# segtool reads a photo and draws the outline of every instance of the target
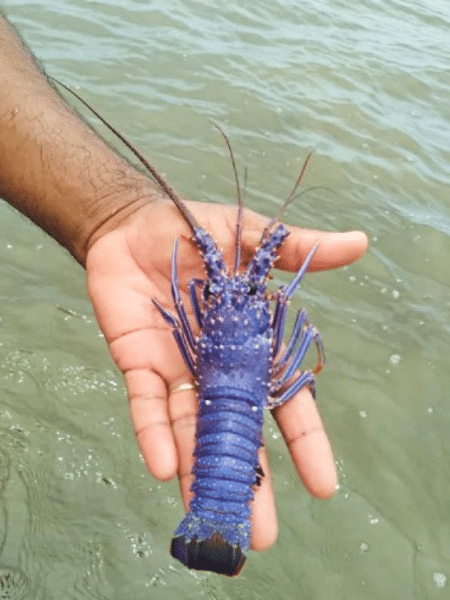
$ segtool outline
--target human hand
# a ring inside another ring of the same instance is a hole
[[[204,278],[203,264],[199,252],[190,240],[190,230],[172,203],[154,202],[140,208],[116,229],[98,238],[88,251],[86,264],[88,288],[97,318],[116,364],[124,375],[129,397],[131,418],[142,454],[151,473],[159,480],[169,480],[177,473],[185,509],[189,506],[197,405],[196,393],[192,390],[175,391],[179,384],[190,381],[191,377],[168,327],[152,303],[153,297],[172,312],[173,304],[170,289],[171,259],[175,237],[181,238],[178,256],[179,283],[186,310],[190,306],[187,293],[187,282],[194,277]],[[337,482],[335,465],[330,445],[309,389],[304,388],[291,400],[272,412],[288,447],[295,467],[306,488],[313,496],[325,498],[333,495]],[[321,241],[309,270],[330,269],[350,263],[360,257],[367,248],[367,238],[362,232],[332,233],[293,228],[284,243],[276,267],[295,272],[316,241]],[[274,499],[266,451],[261,448],[260,463],[265,475],[256,491],[252,512],[252,549],[263,550],[273,544],[277,535],[277,522]],[[223,250],[226,263],[233,265],[235,247],[236,207],[186,202],[192,214]],[[246,210],[243,217],[242,236],[242,256],[244,264],[252,257],[267,220],[256,214]]]

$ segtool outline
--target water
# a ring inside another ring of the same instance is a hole
[[[365,229],[372,244],[367,255],[355,266],[307,277],[300,299],[324,335],[329,365],[320,377],[319,402],[335,451],[342,488],[333,501],[323,502],[309,498],[294,474],[276,429],[269,423],[266,431],[274,474],[280,522],[280,538],[272,550],[251,556],[237,581],[186,570],[167,555],[168,540],[182,513],[176,483],[158,484],[147,473],[137,451],[128,418],[125,390],[101,339],[85,292],[83,272],[57,245],[6,206],[0,205],[0,480],[0,597],[13,599],[150,598],[269,599],[276,592],[280,597],[321,600],[433,599],[446,597],[450,572],[448,391],[450,207],[446,194],[450,178],[450,122],[448,66],[450,10],[446,2],[365,1],[355,4],[339,1],[287,0],[242,2],[111,0],[60,0],[34,1],[4,0],[3,7],[49,72],[77,89],[145,152],[188,198],[234,202],[233,178],[225,150],[210,121],[220,122],[230,136],[239,166],[248,168],[248,205],[270,216],[289,191],[308,150],[316,152],[304,186],[322,186],[307,193],[288,211],[287,222],[322,229]]]

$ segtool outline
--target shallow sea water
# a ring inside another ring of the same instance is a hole
[[[364,0],[354,5],[341,1],[287,0],[216,3],[209,0],[95,0],[2,1],[1,5],[50,74],[71,85],[141,148],[187,198],[234,203],[233,177],[225,149],[210,121],[223,125],[231,140],[238,165],[248,168],[248,206],[270,216],[289,192],[308,150],[316,150],[304,187],[316,187],[288,209],[287,222],[320,229],[364,229],[371,245],[364,259],[344,269],[308,276],[294,304],[303,304],[324,336],[328,363],[319,381],[318,400],[336,454],[341,486],[335,498],[327,503],[309,498],[294,474],[280,436],[268,418],[266,433],[274,474],[281,530],[277,544],[266,553],[252,553],[239,579],[230,580],[213,574],[190,572],[168,556],[168,540],[182,513],[176,482],[160,485],[147,474],[133,439],[122,378],[112,365],[86,296],[83,271],[51,240],[2,202],[0,213],[0,598],[22,600],[146,598],[271,599],[275,595],[302,600],[421,600],[448,597],[450,570],[449,408],[446,403],[450,380],[449,357],[450,205],[446,194],[450,181],[449,3],[439,1]],[[289,279],[277,273],[276,282]]]

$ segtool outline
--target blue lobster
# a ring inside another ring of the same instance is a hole
[[[275,307],[272,316],[269,306],[270,296],[266,288],[266,282],[280,247],[289,233],[285,226],[273,219],[264,230],[259,247],[243,273],[239,272],[240,252],[241,210],[239,210],[235,267],[231,274],[224,262],[222,254],[209,234],[195,223],[191,224],[194,241],[202,254],[207,274],[207,281],[192,279],[189,285],[190,300],[200,334],[195,337],[179,294],[177,276],[177,240],[173,252],[171,277],[175,316],[153,300],[164,319],[170,326],[183,358],[198,387],[198,414],[192,490],[194,494],[189,511],[176,530],[171,545],[171,554],[190,568],[213,571],[231,576],[239,573],[244,563],[251,539],[250,504],[263,473],[258,461],[258,451],[262,444],[263,408],[272,409],[291,399],[296,392],[307,384],[314,394],[315,376],[323,366],[323,350],[320,335],[314,327],[308,324],[306,310],[298,312],[290,340],[282,355],[278,358],[282,343],[288,302],[305,274],[316,250],[317,242],[312,248],[290,285],[280,287],[273,296]],[[315,369],[295,374],[313,341],[317,346],[319,359]],[[306,161],[302,172],[287,202],[291,200],[306,168]],[[241,209],[239,185],[236,175],[239,203]]]
[[[190,505],[190,510],[176,530],[171,545],[171,554],[190,568],[213,571],[228,575],[237,575],[243,566],[250,543],[250,505],[254,490],[263,474],[258,462],[258,451],[262,444],[263,411],[265,407],[272,409],[284,403],[306,384],[314,391],[314,375],[322,368],[323,352],[320,335],[313,326],[307,324],[306,310],[298,312],[290,342],[280,358],[274,361],[280,351],[288,302],[306,272],[317,246],[314,245],[291,284],[278,289],[273,317],[269,309],[269,296],[266,290],[266,280],[279,248],[289,232],[280,223],[270,234],[268,228],[263,234],[260,246],[244,272],[228,272],[221,253],[209,235],[201,228],[195,228],[193,238],[202,253],[208,277],[207,282],[192,280],[189,285],[192,306],[200,334],[195,338],[179,295],[176,268],[177,242],[172,257],[172,292],[177,318],[165,310],[157,301],[153,301],[172,330],[181,353],[197,384],[199,409],[197,421],[193,491],[195,495]],[[318,349],[319,361],[314,370],[294,375],[314,339]],[[201,301],[197,293],[197,287],[201,288]]]
[[[307,157],[293,190],[276,216],[268,224],[262,234],[259,246],[243,273],[240,268],[242,211],[243,206],[235,161],[228,139],[222,130],[217,127],[228,147],[235,175],[238,200],[238,214],[236,230],[236,249],[234,269],[230,272],[214,240],[197,222],[179,195],[149,161],[121,134],[79,96],[64,84],[57,82],[80,100],[136,155],[175,204],[191,228],[194,241],[202,255],[207,275],[207,280],[192,279],[189,285],[190,299],[199,335],[195,336],[179,293],[177,269],[178,239],[175,243],[171,266],[171,287],[176,317],[154,300],[154,304],[170,327],[181,354],[197,385],[198,401],[193,492],[190,510],[175,531],[171,544],[171,555],[189,568],[212,571],[231,576],[239,573],[245,561],[251,538],[250,508],[255,486],[260,484],[263,473],[258,460],[258,451],[262,444],[263,408],[273,409],[289,400],[302,388],[307,385],[315,395],[315,376],[322,368],[324,361],[322,342],[318,331],[308,323],[306,311],[302,309],[297,314],[290,340],[281,353],[288,303],[306,272],[318,245],[314,245],[290,284],[279,288],[273,295],[267,292],[266,283],[278,251],[289,232],[279,219],[286,206],[292,201],[312,155]],[[296,373],[313,341],[318,351],[318,361],[314,369]],[[273,315],[270,310],[270,300],[275,300]]]

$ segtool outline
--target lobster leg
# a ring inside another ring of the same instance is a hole
[[[156,307],[164,319],[172,328],[172,332],[183,358],[185,363],[195,378],[195,365],[188,346],[185,335],[181,326],[177,319],[162,307],[156,299],[152,299],[153,303]]]
[[[191,302],[194,312],[198,327],[201,329],[202,327],[202,315],[200,307],[196,290],[196,285],[201,285],[205,282],[200,279],[192,279],[189,283],[189,290]]]
[[[321,346],[321,342],[319,333],[316,328],[310,325],[305,331],[300,339],[300,343],[295,353],[289,366],[280,378],[274,381],[274,385],[279,389],[281,387],[292,377],[304,358],[313,340],[316,340],[316,345],[319,349]],[[318,365],[322,365],[322,358],[319,352],[319,358]],[[318,366],[316,366],[313,372],[315,372]]]
[[[300,342],[294,354],[291,362],[283,374],[278,379],[273,382],[274,386],[279,389],[292,377],[304,358],[313,340],[318,334],[317,330],[313,326],[309,326],[304,332],[300,339]]]
[[[314,377],[314,373],[321,368],[323,361],[322,345],[319,333],[313,326],[309,326],[303,334],[290,364],[281,377],[273,382],[272,389],[276,392],[291,378],[304,358],[313,340],[314,340],[318,349],[319,356],[319,360],[317,365],[313,371],[305,371],[293,382],[289,386],[280,396],[272,398],[268,403],[268,408],[272,409],[282,404],[291,398],[304,385],[309,384],[313,395],[315,394],[314,385],[315,381]],[[297,323],[301,321],[300,314],[305,311],[300,311]],[[294,334],[292,339],[296,340]]]
[[[272,322],[273,338],[273,356],[276,357],[280,349],[283,338],[285,323],[286,316],[288,305],[285,299],[284,295],[283,290],[280,290],[280,294],[278,295],[274,311],[274,314]]]
[[[290,340],[283,355],[274,367],[273,371],[273,375],[276,375],[280,372],[292,355],[297,342],[299,338],[299,335],[307,318],[307,311],[303,309],[297,313],[297,314]]]
[[[318,247],[318,242],[316,242],[308,254],[292,282],[286,287],[279,289],[277,300],[274,311],[274,316],[272,322],[272,326],[274,338],[273,352],[275,357],[281,346],[283,336],[286,314],[289,300],[297,288],[304,276]],[[295,346],[296,337],[301,328],[296,331],[297,320],[291,340],[292,346]],[[282,359],[284,364],[287,361],[286,352]]]
[[[290,298],[300,283],[304,276],[320,243],[316,242],[311,249],[301,266],[295,277],[289,285],[285,290],[285,296],[286,300]]]
[[[195,342],[194,337],[183,303],[182,303],[178,287],[177,255],[178,245],[178,237],[175,241],[172,257],[171,268],[171,290],[175,308],[179,318],[184,335],[192,351],[195,352]]]
[[[297,379],[279,396],[271,399],[267,404],[267,407],[271,410],[283,404],[289,400],[301,389],[306,385],[308,385],[314,398],[315,396],[315,378],[313,373],[309,370],[301,373]]]

